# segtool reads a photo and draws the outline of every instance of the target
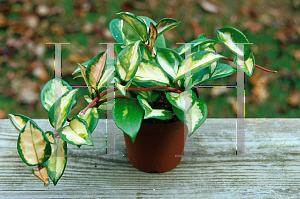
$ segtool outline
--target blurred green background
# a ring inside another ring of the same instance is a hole
[[[105,49],[105,45],[99,45],[99,42],[114,42],[108,28],[109,21],[116,18],[116,13],[122,11],[128,11],[138,15],[145,15],[158,22],[161,18],[168,17],[182,21],[178,27],[164,34],[168,47],[177,48],[176,43],[188,42],[197,38],[199,34],[206,33],[209,38],[214,38],[217,29],[227,26],[232,26],[242,31],[252,43],[251,47],[256,59],[256,64],[272,70],[278,70],[276,74],[264,72],[256,68],[253,75],[245,79],[246,118],[295,118],[300,116],[300,0],[213,0],[209,1],[199,0],[176,0],[172,1],[152,0],[127,1],[119,0],[67,0],[63,1],[55,0],[22,0],[0,1],[0,119],[7,118],[7,113],[19,113],[34,118],[47,118],[47,113],[42,106],[39,100],[39,93],[45,83],[54,76],[54,45],[46,45],[47,42],[67,42],[71,44],[62,46],[62,70],[63,78],[71,85],[83,85],[84,81],[73,81],[71,73],[77,67],[76,62],[84,62]],[[236,118],[236,89],[230,88],[200,88],[200,97],[207,103],[209,112],[208,117],[219,118]],[[213,85],[231,85],[236,84],[236,75],[206,84]],[[79,99],[77,107],[73,114],[83,107],[87,105],[83,99]],[[226,49],[222,46],[217,46],[218,53]],[[228,49],[225,55],[233,57]],[[86,91],[82,88],[79,94],[83,95]]]

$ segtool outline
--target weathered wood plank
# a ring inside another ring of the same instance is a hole
[[[126,150],[122,133],[117,128],[115,143],[115,156],[105,156],[105,120],[100,120],[97,130],[93,133],[94,147],[83,146],[79,149],[74,146],[69,145],[69,155],[67,167],[64,175],[55,188],[52,184],[48,187],[43,187],[42,183],[31,174],[31,168],[24,164],[18,155],[16,148],[18,133],[12,126],[8,120],[0,120],[0,195],[15,198],[61,198],[126,197],[161,197],[165,198],[170,197],[237,198],[247,197],[252,198],[300,198],[300,164],[299,160],[300,148],[300,119],[245,119],[245,138],[246,154],[242,156],[235,156],[236,136],[236,119],[208,119],[191,138],[192,149],[194,157],[184,157],[178,167],[169,172],[160,174],[141,172],[133,167],[126,156]],[[35,120],[43,130],[51,129],[48,120]]]

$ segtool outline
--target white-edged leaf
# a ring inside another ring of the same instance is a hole
[[[253,54],[252,52],[248,55],[250,56],[245,57],[245,60],[240,59],[238,56],[234,57],[234,62],[239,69],[243,71],[249,76],[251,76],[253,73],[255,66],[255,59]]]
[[[126,90],[131,84],[133,79],[129,80],[124,87],[120,82],[120,80],[116,77],[114,78],[115,82],[115,86],[117,87],[118,91],[120,91],[122,95],[126,96]]]
[[[68,117],[72,107],[71,106],[74,102],[74,100],[76,100],[75,96],[79,89],[77,88],[76,88],[65,93],[61,98],[62,99],[57,100],[50,109],[49,114],[49,119],[50,123],[55,130],[58,131],[62,128]]]
[[[116,14],[119,16],[131,26],[141,38],[144,42],[147,41],[148,38],[147,27],[143,20],[138,17],[135,15],[129,12],[120,12]]]
[[[148,91],[133,91],[134,93],[139,95],[145,99],[150,103],[157,101],[160,97],[162,93],[162,92],[155,90],[150,90]],[[136,88],[145,88],[139,85],[135,82],[132,82],[131,87]]]
[[[117,67],[116,68],[120,78],[126,82],[133,78],[140,64],[142,56],[140,50],[139,45],[140,41],[137,41],[137,42],[127,45],[119,54],[116,59],[116,63]]]
[[[174,81],[172,82],[175,82],[180,79],[182,79],[184,78],[186,73],[191,72],[191,74],[196,73],[204,68],[209,66],[209,65],[223,57],[225,57],[221,55],[213,52],[205,51],[199,51],[199,52],[192,54],[179,68],[177,75]]]
[[[60,138],[55,138],[55,143],[57,144],[53,144],[51,145],[52,149],[51,157],[48,159],[47,164],[47,168],[48,174],[50,178],[53,182],[53,183],[55,187],[57,183],[63,174],[66,167],[67,161],[67,142],[66,142]]]
[[[232,52],[240,56],[244,56],[249,50],[249,42],[245,35],[240,31],[239,30],[232,27],[225,27],[218,30],[217,29],[217,34],[219,41],[229,48]]]
[[[156,56],[156,59],[159,64],[163,70],[167,73],[169,77],[173,80],[175,79],[178,71],[179,66],[181,66],[183,60],[182,59],[177,52],[171,49],[165,48],[158,48]]]
[[[101,78],[98,84],[97,88],[100,89],[103,87],[106,87],[107,85],[107,81],[114,78],[111,77],[115,75],[114,74],[115,68],[113,67],[108,67],[104,72],[104,73]]]
[[[27,121],[31,120],[30,121],[37,126],[37,124],[30,118],[26,116],[19,114],[8,114],[8,118],[9,118],[11,123],[15,128],[17,130],[20,132],[27,122]]]
[[[162,19],[157,23],[156,27],[158,35],[156,36],[158,37],[167,31],[172,29],[179,25],[180,23],[181,22],[171,18],[164,18]]]
[[[143,60],[140,64],[136,73],[133,79],[133,81],[137,82],[139,85],[147,87],[160,86],[166,86],[171,83],[170,82],[169,79],[165,73],[160,67],[157,63],[151,61]]]
[[[86,76],[88,81],[91,86],[96,86],[98,83],[102,75],[104,67],[105,67],[106,61],[106,56],[107,52],[105,51],[103,51],[95,56],[89,63],[86,69]]]
[[[172,106],[174,112],[180,120],[184,122],[186,124],[189,133],[188,136],[191,136],[195,131],[197,129],[203,124],[207,117],[208,111],[207,112],[207,107],[205,103],[199,99],[197,99],[193,106],[192,106],[186,114],[184,114],[184,111],[174,106]]]
[[[86,108],[81,109],[78,113],[77,116],[82,119],[85,120],[88,126],[90,133],[92,133],[96,127],[98,123],[99,117],[99,115],[96,107],[92,107],[88,109],[83,116],[79,116],[79,112],[80,113]]]
[[[166,95],[167,98],[170,103],[174,106],[186,112],[187,111],[192,107],[195,102],[197,98],[196,94],[192,91],[185,91],[181,93],[168,92]]]
[[[86,145],[93,146],[93,141],[87,123],[82,119],[78,117],[74,117],[69,124],[70,125],[65,126],[59,134],[62,139],[67,142],[74,145]]]
[[[69,84],[65,81],[61,79],[57,78],[56,78],[48,81],[43,87],[40,94],[40,99],[43,106],[48,112],[53,104],[55,103],[57,99],[63,95],[63,94],[72,89]],[[56,89],[59,89],[60,86],[61,91],[59,92],[58,93]],[[76,102],[75,100],[75,104],[72,105],[73,108],[76,104]]]
[[[172,118],[173,117],[172,112],[164,109],[152,109],[152,108],[146,100],[139,95],[138,94],[137,98],[140,104],[144,110],[145,112],[144,119],[148,119],[153,118],[163,120],[168,120]]]
[[[81,74],[84,80],[90,94],[92,95],[93,94],[92,89],[87,79],[86,74],[86,68],[79,63],[77,63],[79,68],[80,68]]]
[[[17,143],[17,146],[18,152],[21,158],[27,165],[32,166],[33,166],[44,163],[46,161],[47,161],[50,156],[51,152],[51,148],[50,143],[45,134],[40,128],[29,120],[25,125],[20,132]]]

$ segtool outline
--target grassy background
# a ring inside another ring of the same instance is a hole
[[[272,70],[278,70],[277,74],[267,73],[256,69],[251,77],[246,76],[245,83],[246,107],[246,118],[294,118],[299,117],[300,111],[300,0],[288,0],[284,1],[276,0],[225,0],[221,1],[213,0],[209,1],[193,0],[180,1],[144,0],[134,1],[112,0],[95,1],[91,0],[58,0],[26,1],[8,0],[0,3],[0,118],[7,118],[7,113],[19,113],[34,118],[47,118],[47,113],[42,106],[39,100],[39,93],[45,83],[54,76],[54,45],[45,45],[49,42],[67,42],[71,44],[62,46],[62,69],[63,79],[72,85],[79,85],[84,83],[73,81],[71,73],[76,67],[76,62],[84,62],[106,48],[100,42],[114,42],[108,28],[109,21],[116,18],[116,13],[122,11],[128,11],[138,15],[145,15],[158,22],[161,18],[168,17],[182,21],[178,27],[166,33],[165,37],[168,47],[177,48],[176,43],[188,42],[196,38],[200,33],[206,33],[209,38],[214,38],[217,29],[227,26],[232,26],[242,31],[252,43],[251,47],[256,59],[256,64]],[[208,104],[209,117],[222,118],[235,118],[236,89],[205,88],[200,90],[201,98]],[[236,75],[206,84],[225,85],[236,84]],[[87,104],[81,98],[72,114],[74,114]],[[216,46],[219,52],[226,50],[223,46]],[[86,90],[80,89],[79,95],[85,94]],[[232,57],[228,49],[225,55]]]

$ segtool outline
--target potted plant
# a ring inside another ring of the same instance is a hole
[[[118,44],[114,48],[116,59],[107,58],[107,51],[100,52],[92,59],[80,64],[73,74],[80,73],[74,78],[83,77],[87,87],[87,94],[83,98],[89,103],[75,117],[68,119],[70,112],[77,102],[76,94],[79,88],[73,89],[68,83],[61,79],[53,79],[46,83],[40,93],[41,103],[48,112],[50,125],[54,128],[48,131],[42,130],[32,119],[20,114],[8,114],[9,118],[14,127],[20,132],[17,143],[18,152],[23,161],[30,166],[37,166],[38,170],[31,169],[34,175],[47,184],[52,180],[55,186],[65,171],[67,160],[68,144],[93,146],[92,133],[97,125],[100,111],[106,111],[110,107],[108,101],[113,100],[112,110],[115,123],[124,133],[129,159],[138,169],[149,172],[165,172],[177,166],[181,158],[175,155],[182,155],[186,137],[192,135],[203,123],[207,116],[207,107],[193,87],[201,83],[235,74],[237,69],[220,61],[225,60],[233,61],[239,69],[244,70],[247,75],[252,75],[254,68],[257,67],[269,72],[274,72],[255,65],[254,55],[250,52],[247,38],[243,33],[233,27],[226,27],[218,30],[216,39],[208,39],[205,34],[200,34],[198,38],[174,50],[166,47],[163,33],[179,25],[179,21],[169,18],[162,19],[157,23],[147,17],[138,17],[128,12],[122,12],[117,14],[120,18],[112,20],[109,25],[112,35]],[[235,59],[228,58],[216,52],[214,46],[217,42],[223,44],[235,54]],[[115,92],[114,97],[107,97],[107,93]],[[106,88],[113,83],[115,85],[111,90]],[[245,43],[242,49],[237,43]],[[58,88],[61,94],[55,96]]]

